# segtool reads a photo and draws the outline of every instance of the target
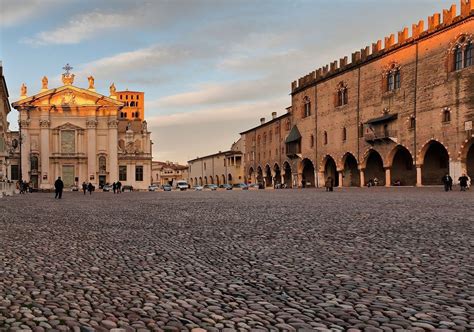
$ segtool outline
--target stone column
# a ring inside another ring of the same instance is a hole
[[[325,187],[325,181],[326,181],[324,172],[320,172],[316,173],[318,174],[318,183],[320,187]]]
[[[385,187],[390,187],[391,185],[391,172],[390,168],[386,168],[385,171]]]
[[[97,158],[96,143],[96,133],[97,121],[94,117],[86,121],[87,131],[87,138],[88,142],[87,147],[87,162],[88,166],[87,169],[88,170],[87,177],[87,181],[93,184],[97,185],[98,183],[96,162]],[[94,175],[94,180],[90,180],[90,175]]]
[[[338,173],[338,177],[339,185],[338,187],[342,188],[343,186],[343,171],[339,171]]]
[[[364,169],[360,169],[359,172],[360,170],[360,187],[364,187],[365,185],[365,178]]]
[[[416,165],[416,185],[417,187],[421,187],[422,185],[422,174],[421,165]]]
[[[49,189],[53,186],[51,186],[55,179],[51,178],[50,169],[50,164],[49,160],[50,156],[50,148],[49,135],[50,131],[49,129],[50,125],[50,121],[46,118],[42,118],[40,121],[40,151],[41,161],[40,159],[41,165],[41,179],[39,179],[41,189]],[[43,180],[44,175],[47,175],[47,179]]]
[[[109,142],[108,151],[109,156],[108,160],[109,178],[109,182],[116,182],[119,180],[118,177],[118,120],[113,119],[108,122],[108,144]]]
[[[27,114],[24,112],[20,112],[20,121],[19,121],[21,128],[20,135],[21,135],[20,139],[21,149],[21,176],[23,181],[29,182],[30,178],[29,172],[30,170],[30,144],[29,127],[30,121],[27,117]]]

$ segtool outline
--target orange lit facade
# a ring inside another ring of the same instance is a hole
[[[120,120],[139,121],[144,121],[144,92],[129,91],[127,90],[125,91],[118,91],[116,92],[118,100],[124,103],[124,106],[120,112],[119,117]]]
[[[389,186],[400,185],[416,186],[441,184],[441,178],[448,172],[455,181],[464,173],[474,178],[474,138],[472,129],[474,117],[474,2],[463,0],[459,9],[455,6],[429,17],[427,22],[421,21],[412,25],[411,34],[408,28],[353,53],[350,59],[344,57],[312,72],[291,84],[291,107],[280,121],[291,126],[285,131],[283,125],[277,126],[281,137],[267,153],[269,141],[263,139],[263,133],[275,132],[276,122],[267,123],[242,133],[246,146],[245,177],[266,184],[280,182],[295,187],[324,186],[328,178],[337,186],[364,186],[375,181],[379,185]],[[276,151],[285,151],[280,156]]]

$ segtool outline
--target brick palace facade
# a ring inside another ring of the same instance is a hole
[[[289,187],[310,186],[322,186],[330,175],[337,186],[365,186],[369,180],[377,179],[380,186],[403,185],[416,186],[441,184],[441,177],[449,172],[455,181],[464,172],[474,179],[474,138],[472,127],[474,116],[474,0],[462,0],[459,13],[455,5],[429,17],[426,26],[424,20],[412,25],[411,35],[406,27],[396,35],[386,37],[352,54],[350,61],[347,56],[318,69],[291,83],[291,105],[285,114],[277,117],[275,112],[270,121],[261,120],[261,125],[241,133],[245,154],[244,163],[246,182],[261,182],[270,187],[277,183],[286,183]]]

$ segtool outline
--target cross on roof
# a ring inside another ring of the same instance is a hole
[[[70,66],[68,62],[64,67],[61,68],[67,72],[64,74],[69,75],[69,71],[73,69],[74,68]]]

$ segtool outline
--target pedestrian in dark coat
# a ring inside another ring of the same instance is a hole
[[[93,187],[92,183],[89,182],[88,186],[87,187],[89,194],[91,195],[94,188],[94,185]]]
[[[452,185],[453,181],[450,175],[448,173],[442,178],[442,182],[444,186],[444,188],[446,192],[450,190],[452,190]]]
[[[116,194],[117,186],[118,185],[114,182],[113,182],[112,187],[113,189],[113,193]]]
[[[88,187],[85,181],[84,183],[83,181],[82,188],[84,195],[86,195],[86,194]]]
[[[118,194],[122,193],[121,192],[122,184],[119,180],[116,184],[116,189]]]
[[[326,190],[327,191],[333,191],[333,180],[331,176],[329,176],[326,180],[325,184]]]
[[[462,176],[458,178],[460,185],[461,191],[466,191],[468,184],[468,182],[469,178],[465,175],[467,174],[462,174]]]
[[[55,190],[55,199],[60,199],[62,198],[62,194],[64,186],[64,184],[60,177],[58,177],[54,184]]]

